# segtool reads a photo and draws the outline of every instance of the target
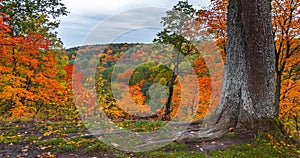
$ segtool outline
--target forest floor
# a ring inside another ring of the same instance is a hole
[[[11,157],[25,157],[23,158],[40,157],[50,158],[59,157],[65,158],[70,157],[94,157],[92,158],[105,157],[111,158],[118,157],[174,157],[174,158],[181,157],[222,157],[226,158],[231,157],[299,157],[300,153],[299,146],[293,143],[289,143],[284,140],[269,133],[262,133],[258,135],[254,135],[245,131],[233,131],[223,138],[215,141],[195,143],[191,144],[184,144],[173,142],[166,146],[153,151],[136,153],[132,152],[124,152],[116,149],[101,142],[93,136],[89,137],[84,137],[88,132],[84,125],[79,121],[74,120],[72,121],[42,121],[38,122],[24,121],[18,121],[12,122],[4,121],[0,121],[0,158]],[[131,129],[143,127],[146,130],[149,124],[145,122],[136,122],[131,125]]]

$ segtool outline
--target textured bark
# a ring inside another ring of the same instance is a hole
[[[167,101],[165,108],[165,112],[164,117],[165,120],[169,120],[170,119],[171,109],[171,104],[174,90],[174,86],[176,77],[176,75],[173,71],[172,73],[172,77],[170,82],[168,86],[169,92],[168,98]],[[177,67],[177,64],[176,65]]]
[[[227,25],[228,29],[226,55],[220,103],[216,110],[208,117],[204,120],[204,124],[209,130],[194,132],[188,132],[182,135],[179,141],[189,142],[194,141],[199,141],[216,139],[221,137],[228,132],[229,128],[243,127],[249,129],[260,129],[266,127],[268,120],[276,116],[276,106],[274,102],[274,67],[275,49],[272,32],[271,15],[271,1],[267,0],[256,0],[252,1],[246,0],[229,0]]]
[[[170,120],[170,115],[172,111],[171,109],[171,105],[174,91],[175,80],[176,80],[178,73],[179,60],[179,56],[182,51],[183,42],[181,42],[176,46],[175,44],[175,48],[178,50],[176,56],[176,60],[174,70],[172,72],[172,76],[169,84],[168,85],[169,93],[167,101],[165,108],[164,120]]]
[[[279,115],[279,108],[280,102],[281,98],[280,100],[281,94],[281,90],[282,76],[282,72],[277,71],[277,69],[275,66],[276,71],[275,69],[276,73],[276,78],[275,85],[276,83],[275,94],[275,104],[277,108],[276,110],[276,114]]]

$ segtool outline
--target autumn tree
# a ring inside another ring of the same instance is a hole
[[[1,47],[1,60],[0,81],[1,87],[0,92],[1,96],[0,98],[2,106],[6,106],[5,109],[11,111],[13,115],[19,117],[23,116],[23,113],[38,113],[43,104],[59,103],[59,95],[62,91],[60,84],[56,79],[56,61],[52,53],[48,51],[47,55],[43,54],[40,49],[48,50],[48,46],[47,41],[44,40],[42,36],[35,35],[29,38],[19,37],[12,37],[1,40],[13,43],[7,44],[3,44]]]
[[[186,1],[179,1],[178,4],[173,7],[171,11],[167,11],[167,15],[166,17],[162,17],[162,23],[164,27],[165,27],[163,31],[162,31],[157,34],[157,38],[154,39],[154,43],[155,42],[171,45],[176,49],[177,53],[175,65],[173,70],[171,79],[167,85],[169,90],[168,97],[165,107],[165,118],[168,119],[171,112],[171,107],[172,99],[174,91],[174,87],[176,78],[176,75],[178,75],[179,54],[182,53],[185,55],[189,53],[192,53],[192,51],[195,51],[191,42],[184,35],[187,22],[194,18],[194,15],[196,10]]]
[[[293,71],[289,73],[294,73],[299,70],[295,67],[297,67],[298,63],[292,61],[297,59],[300,53],[300,45],[299,41],[300,29],[299,27],[300,21],[299,13],[300,15],[300,1],[298,0],[282,1],[278,0],[274,0],[272,3],[273,13],[272,11],[273,23],[273,34],[275,41],[276,46],[275,51],[276,54],[275,57],[276,85],[275,105],[280,105],[280,100],[287,96],[284,91],[288,90],[285,85],[286,84],[282,84],[284,79],[284,75],[285,71]]]
[[[291,137],[292,136],[299,138],[300,136],[300,84],[300,53],[298,53],[292,56],[294,57],[286,61],[286,67],[282,74],[283,79],[281,83],[280,102],[280,111],[279,116],[287,128],[285,129]]]
[[[225,66],[220,104],[211,116],[206,120],[206,124],[211,125],[209,130],[196,132],[187,132],[181,137],[180,141],[199,141],[219,138],[228,132],[229,128],[241,127],[254,130],[262,129],[267,129],[269,124],[269,120],[276,117],[276,111],[277,107],[274,103],[274,77],[275,72],[274,67],[274,52],[275,48],[272,33],[271,8],[271,2],[267,0],[250,1],[238,0],[229,0],[228,8],[227,21],[228,34],[227,35],[226,57]]]
[[[55,42],[59,41],[52,36],[51,30],[54,29],[53,25],[47,22],[51,20],[46,14],[52,15],[56,17],[65,13],[55,11],[56,6],[60,4],[55,1],[51,1],[51,3],[44,1],[11,1],[5,0],[1,2],[1,24],[6,31],[1,38],[1,58],[0,63],[1,67],[0,72],[0,82],[1,86],[0,90],[1,96],[0,100],[4,109],[3,113],[19,117],[29,114],[30,116],[35,115],[45,106],[42,105],[49,105],[44,111],[48,111],[49,107],[53,107],[62,103],[61,97],[63,94],[63,88],[57,78],[58,51],[52,48],[58,46]]]

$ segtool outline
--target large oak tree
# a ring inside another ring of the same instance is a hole
[[[228,132],[229,128],[241,127],[253,130],[267,128],[271,119],[275,118],[277,106],[274,102],[274,77],[275,72],[274,67],[274,59],[275,51],[274,41],[272,33],[271,10],[271,1],[267,0],[257,0],[253,1],[243,0],[229,0],[227,19],[228,32],[227,37],[226,57],[221,96],[221,100],[219,105],[213,113],[205,119],[204,125],[208,126],[208,130],[193,132],[185,132],[180,139],[182,141],[198,141],[215,139],[219,138]]]

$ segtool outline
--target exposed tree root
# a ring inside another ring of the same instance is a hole
[[[184,143],[193,143],[198,142],[211,141],[222,138],[228,131],[223,129],[219,129],[214,127],[215,128],[207,129],[200,129],[196,131],[187,131],[182,134],[177,140],[177,142]]]

